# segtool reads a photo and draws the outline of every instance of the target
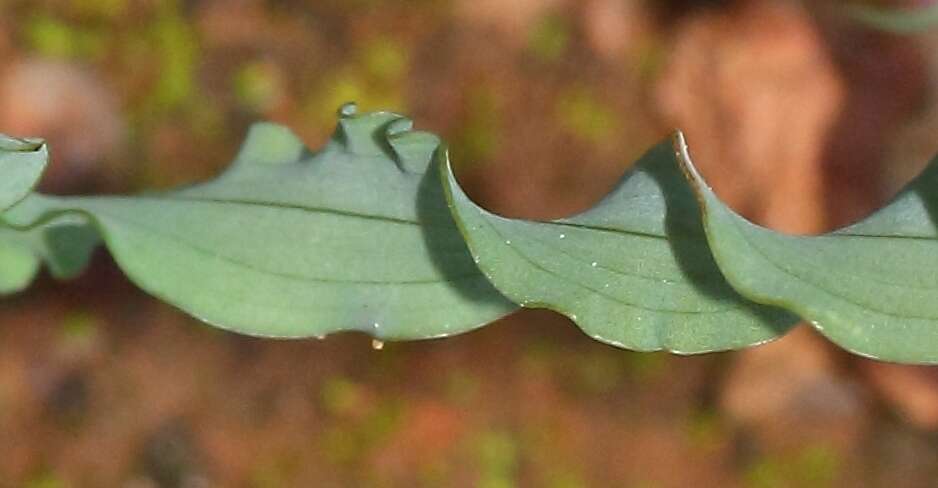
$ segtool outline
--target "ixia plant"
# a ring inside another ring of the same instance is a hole
[[[821,236],[788,236],[751,224],[721,202],[695,168],[681,133],[651,149],[598,205],[580,215],[553,221],[512,220],[487,212],[465,195],[452,171],[445,146],[436,135],[413,130],[411,121],[392,112],[358,113],[354,105],[342,107],[334,137],[319,151],[310,151],[286,127],[263,123],[253,126],[232,166],[213,181],[179,190],[135,196],[56,197],[32,191],[48,162],[48,148],[41,140],[0,137],[0,295],[26,289],[44,262],[54,277],[67,278],[80,273],[101,241],[130,279],[147,292],[212,325],[243,334],[283,338],[320,337],[339,331],[360,330],[382,341],[444,337],[475,329],[523,307],[551,309],[565,315],[596,340],[632,350],[691,354],[742,348],[774,340],[803,318],[836,344],[863,356],[904,363],[938,363],[938,163],[933,163],[886,207],[852,226]]]

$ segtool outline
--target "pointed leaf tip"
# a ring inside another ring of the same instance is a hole
[[[397,160],[403,170],[414,173],[425,173],[433,160],[435,154],[441,143],[441,139],[432,133],[412,130],[413,122],[409,119],[399,119],[389,125],[386,138],[396,154]]]
[[[376,157],[386,156],[390,149],[387,140],[387,131],[390,124],[405,117],[391,112],[371,112],[360,114],[354,111],[347,112],[344,108],[338,124],[337,132],[334,138],[351,154],[359,156]]]
[[[48,148],[43,140],[32,138],[16,138],[0,134],[0,213],[12,206],[27,196],[38,182],[48,162]]]
[[[372,157],[393,156],[403,170],[415,173],[425,173],[440,138],[432,134],[413,130],[414,124],[412,120],[400,114],[383,111],[358,114],[357,104],[351,103],[340,108],[339,126],[337,131],[336,138],[348,152],[355,155]]]
[[[0,134],[0,152],[31,152],[36,151],[42,147],[45,143],[44,139],[38,138],[16,138],[4,134]]]
[[[355,102],[347,102],[340,107],[338,111],[339,118],[344,118],[351,117],[357,114],[358,110],[358,104]]]
[[[385,133],[388,138],[390,138],[412,131],[414,125],[412,120],[405,117],[403,117],[393,121],[388,125]]]

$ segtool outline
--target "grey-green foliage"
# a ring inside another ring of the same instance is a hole
[[[0,227],[0,296],[21,291],[30,284],[40,268],[40,259],[33,250],[33,243],[22,233]]]
[[[97,241],[97,236],[80,217],[59,218],[54,222],[46,222],[27,230],[15,230],[5,225],[5,215],[0,218],[0,295],[18,292],[29,285],[39,270],[42,262],[46,262],[52,275],[63,279],[73,277],[82,271]],[[18,139],[0,135],[0,211],[5,210],[21,201],[28,196],[40,178],[48,162],[48,146],[40,139]]]
[[[910,363],[938,363],[938,229],[938,161],[886,208],[855,225],[824,236],[787,236],[750,224],[722,203],[694,169],[682,137],[656,146],[591,210],[569,218],[546,222],[505,219],[478,207],[461,189],[436,136],[412,130],[410,120],[389,112],[360,114],[346,106],[334,136],[320,151],[310,153],[288,129],[270,124],[255,125],[232,167],[212,182],[170,192],[130,197],[52,197],[30,192],[45,164],[45,146],[35,141],[0,139],[0,201],[12,206],[0,213],[0,294],[26,287],[44,260],[55,276],[68,277],[82,270],[99,235],[123,270],[143,289],[209,323],[244,334],[283,337],[319,336],[342,330],[360,330],[382,339],[419,339],[457,334],[488,323],[521,307],[546,307],[566,314],[594,339],[630,349],[692,353],[739,348],[765,342],[785,333],[800,315],[841,346],[865,356]]]
[[[412,131],[410,121],[392,113],[356,114],[351,105],[344,109],[336,135],[322,150],[313,155],[288,129],[270,124],[255,125],[232,167],[212,182],[168,193],[131,197],[61,198],[33,195],[3,216],[9,223],[28,230],[35,222],[56,222],[55,215],[82,216],[94,223],[120,267],[143,289],[209,323],[234,331],[261,336],[290,337],[318,336],[341,330],[360,330],[385,339],[413,339],[444,336],[464,332],[494,320],[516,309],[478,272],[448,212],[431,158],[440,141],[430,133]]]
[[[459,187],[444,152],[440,152],[448,201],[480,268],[505,295],[523,306],[548,308],[563,313],[595,339],[629,349],[648,351],[664,349],[680,353],[696,353],[739,348],[769,341],[784,333],[796,321],[789,314],[744,300],[725,282],[709,251],[701,224],[697,203],[678,166],[671,144],[665,141],[647,153],[609,195],[588,211],[570,218],[546,222],[507,219],[490,213],[472,202]]]
[[[68,279],[79,275],[86,267],[93,251],[99,241],[97,232],[80,217],[73,216],[62,218],[52,223],[25,230],[17,230],[9,227],[0,219],[0,296],[16,293],[28,287],[38,273],[42,263],[46,263],[51,275],[59,279]]]
[[[855,353],[874,358],[908,363],[938,363],[938,245],[938,158],[890,204],[866,219],[835,232],[821,236],[794,236],[781,234],[749,223],[721,202],[694,168],[682,137],[678,142],[682,160],[703,203],[706,228],[713,254],[726,277],[742,294],[757,302],[784,307],[797,313],[834,342]]]

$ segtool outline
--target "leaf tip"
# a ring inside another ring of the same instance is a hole
[[[4,211],[25,198],[33,189],[40,179],[49,161],[49,148],[43,139],[35,138],[17,138],[0,134],[0,212]]]
[[[383,111],[359,113],[357,103],[351,102],[343,105],[338,111],[339,117],[338,126],[333,139],[337,142],[348,152],[354,155],[372,157],[387,155],[390,150],[386,132],[392,124],[400,120],[409,120],[401,115],[391,112]],[[395,129],[400,130],[403,125],[398,125]]]
[[[402,117],[395,120],[388,124],[384,134],[390,139],[397,137],[412,131],[414,125],[412,120],[406,117]]]
[[[358,110],[358,104],[354,101],[343,103],[338,110],[338,116],[341,118],[348,118],[353,116],[357,114]]]
[[[462,191],[452,169],[452,166],[449,151],[449,147],[447,143],[443,142],[439,146],[435,153],[434,158],[435,163],[439,169],[441,180],[443,184],[444,194],[448,204],[452,209],[455,204],[454,195],[462,195]]]
[[[391,123],[386,130],[386,139],[395,152],[396,159],[402,170],[415,173],[425,173],[433,161],[441,142],[440,138],[433,134],[428,132],[413,130],[413,123],[410,119],[402,118]]]
[[[687,180],[703,213],[702,218],[706,221],[707,217],[706,210],[708,206],[708,200],[712,195],[712,189],[700,173],[693,161],[684,133],[680,130],[676,130],[672,137],[672,142],[674,150],[674,155],[682,172]]]
[[[672,140],[675,156],[680,165],[681,169],[689,181],[695,186],[700,185],[707,186],[704,180],[694,164],[689,152],[689,148],[684,133],[680,130],[676,130],[672,136]]]
[[[339,125],[335,139],[349,152],[355,155],[370,157],[387,156],[393,159],[404,172],[425,173],[432,160],[434,152],[440,143],[440,139],[432,133],[414,130],[414,124],[411,119],[393,112],[383,111],[359,113],[356,103],[347,103],[339,109]]]
[[[41,150],[45,145],[45,139],[30,137],[24,138],[18,138],[3,134],[0,134],[0,152],[35,152]]]

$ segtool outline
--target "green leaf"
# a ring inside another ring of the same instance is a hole
[[[680,170],[670,143],[662,143],[646,154],[609,195],[590,211],[570,218],[546,222],[507,219],[488,212],[472,202],[457,184],[445,152],[439,152],[448,202],[480,268],[503,294],[525,307],[548,308],[568,316],[594,339],[625,348],[646,351],[663,349],[679,353],[696,353],[739,348],[769,341],[784,333],[796,319],[777,309],[752,304],[741,298],[724,280],[707,248],[696,200]]]
[[[750,223],[722,203],[696,171],[682,137],[678,142],[682,161],[703,204],[706,231],[715,258],[728,280],[740,293],[757,302],[784,307],[798,313],[834,342],[854,353],[883,360],[910,363],[938,363],[938,230],[935,223],[938,212],[938,159],[917,178],[890,204],[863,221],[824,236],[796,236],[781,234]]]
[[[64,219],[55,225],[44,225],[34,229],[23,231],[11,229],[0,216],[0,296],[20,291],[30,284],[38,272],[42,262],[46,260],[53,275],[62,278],[72,277],[84,268],[97,241],[95,232],[77,218]],[[18,139],[0,134],[0,213],[26,197],[38,181],[48,161],[48,148],[41,139]]]
[[[925,31],[938,24],[938,5],[934,5],[912,8],[893,8],[860,4],[854,4],[844,6],[847,15],[851,18],[870,27],[889,32],[901,34],[912,34]]]
[[[47,147],[41,139],[18,139],[0,134],[0,213],[24,198],[32,189],[40,178],[48,159],[48,152]]]
[[[250,335],[284,337],[318,336],[341,330],[360,330],[383,339],[415,339],[452,335],[486,324],[517,308],[500,295],[476,268],[445,204],[436,168],[428,167],[440,140],[433,134],[411,131],[411,121],[392,113],[355,114],[354,106],[344,107],[336,134],[322,150],[312,155],[288,129],[267,123],[254,126],[233,166],[214,181],[177,191],[136,197],[59,198],[33,195],[4,215],[10,222],[23,228],[64,215],[84,215],[97,227],[118,264],[138,286],[210,324]]]
[[[0,227],[0,296],[18,292],[28,287],[40,269],[40,259],[33,251],[30,242],[24,238],[24,233]]]
[[[68,279],[79,275],[86,267],[93,251],[100,240],[94,229],[79,217],[64,217],[56,222],[30,229],[19,230],[6,226],[0,219],[0,296],[16,293],[24,289],[33,281],[43,262],[47,265],[51,274],[58,279]]]

